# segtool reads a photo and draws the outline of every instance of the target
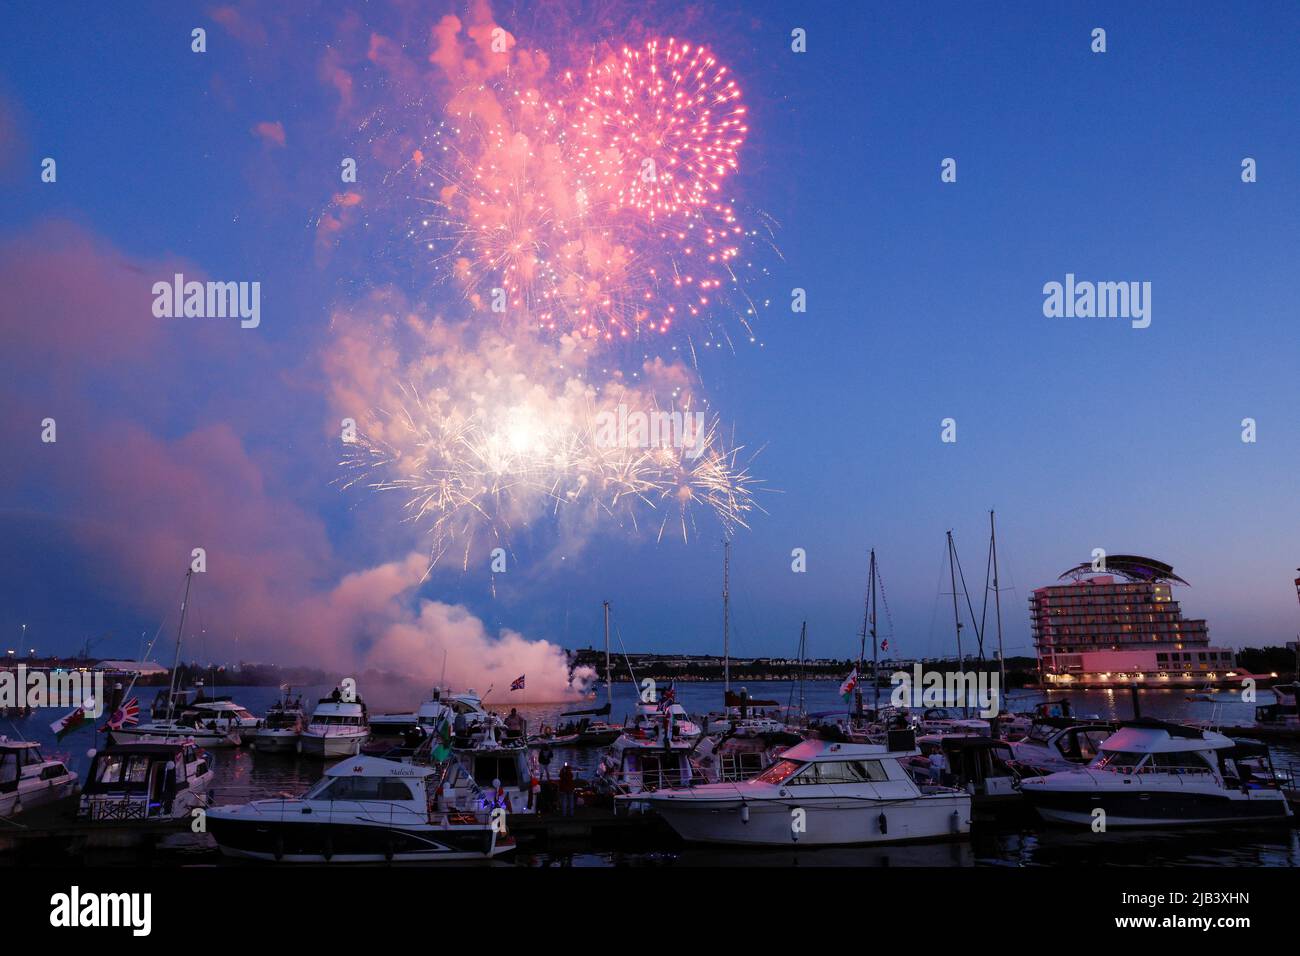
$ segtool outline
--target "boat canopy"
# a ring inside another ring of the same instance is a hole
[[[1160,752],[1166,753],[1222,750],[1233,746],[1233,742],[1224,735],[1210,731],[1200,731],[1193,728],[1178,728],[1182,730],[1195,730],[1194,734],[1184,733],[1171,733],[1169,726],[1122,726],[1119,730],[1107,737],[1099,746],[1103,752],[1126,752],[1143,754]]]
[[[783,752],[781,758],[795,761],[806,762],[820,760],[841,760],[872,757],[877,758],[892,754],[908,754],[916,751],[891,751],[883,745],[833,742],[819,739],[809,739]]]

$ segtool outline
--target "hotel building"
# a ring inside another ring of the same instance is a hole
[[[1184,619],[1171,590],[1173,583],[1187,585],[1167,564],[1138,556],[1116,555],[1105,558],[1105,572],[1094,572],[1090,563],[1081,564],[1059,576],[1070,582],[1037,588],[1028,600],[1041,683],[1044,687],[1171,686],[1194,686],[1225,681],[1232,676],[1235,660],[1232,650],[1210,646],[1206,621]]]

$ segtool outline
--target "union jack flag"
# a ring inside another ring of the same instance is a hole
[[[139,719],[139,712],[138,699],[133,697],[115,710],[104,727],[100,727],[100,731],[117,730],[127,724],[137,724]]]
[[[512,691],[525,689],[525,675],[522,675],[512,682],[510,689]]]

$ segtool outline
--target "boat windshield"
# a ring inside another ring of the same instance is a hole
[[[1092,764],[1093,769],[1105,769],[1121,773],[1132,773],[1147,755],[1140,752],[1106,751]]]
[[[754,779],[761,783],[772,784],[781,784],[787,780],[804,765],[800,762],[788,759],[781,759],[765,770]]]
[[[372,800],[395,801],[408,801],[414,799],[410,788],[404,781],[387,778],[373,777],[327,777],[306,793],[304,800],[340,800],[361,801]]]
[[[92,769],[87,789],[93,792],[103,792],[107,790],[144,790],[147,785],[151,761],[148,756],[135,755],[105,754],[98,757]]]

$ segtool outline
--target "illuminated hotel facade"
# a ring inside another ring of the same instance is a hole
[[[1037,652],[1041,684],[1048,687],[1165,686],[1194,686],[1225,681],[1234,675],[1235,658],[1232,650],[1210,646],[1206,621],[1184,619],[1178,601],[1172,598],[1172,584],[1186,584],[1169,565],[1147,558],[1125,555],[1107,556],[1104,572],[1093,572],[1091,563],[1082,564],[1062,574],[1059,580],[1070,578],[1070,582],[1037,588],[1029,599],[1034,644]]]

